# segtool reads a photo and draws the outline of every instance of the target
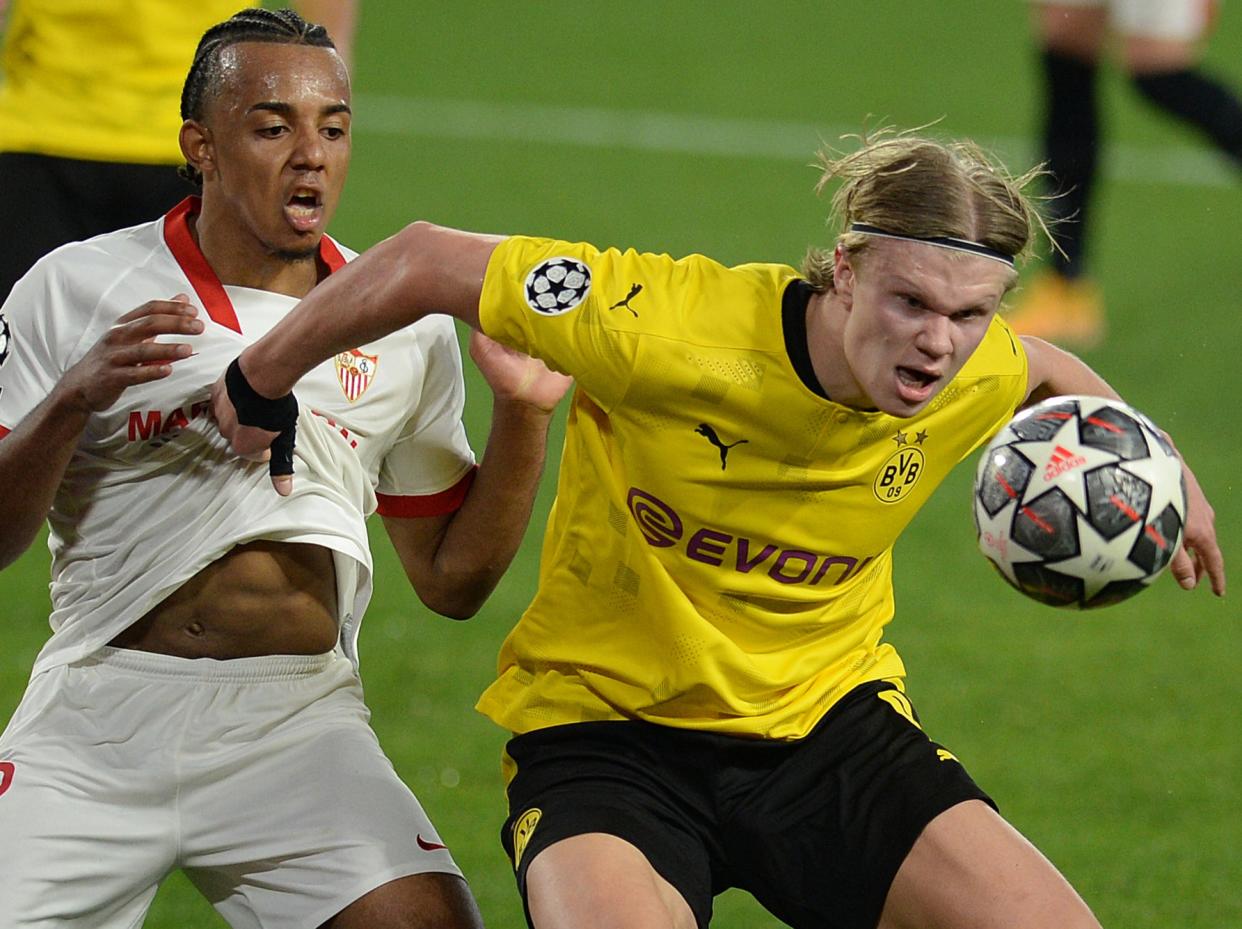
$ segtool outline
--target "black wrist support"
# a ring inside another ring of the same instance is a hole
[[[252,388],[240,368],[238,360],[234,359],[226,370],[225,381],[228,396],[234,407],[240,424],[259,428],[274,432],[282,432],[296,424],[298,413],[298,404],[293,392],[274,399],[263,397]]]

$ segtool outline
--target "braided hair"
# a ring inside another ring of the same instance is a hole
[[[249,7],[208,29],[200,40],[182,90],[180,112],[182,119],[203,120],[207,100],[218,93],[223,82],[222,51],[235,44],[250,42],[301,45],[334,49],[335,45],[323,26],[305,21],[298,13],[289,9],[271,10]],[[195,167],[187,163],[179,168],[180,176],[201,187],[202,176]]]

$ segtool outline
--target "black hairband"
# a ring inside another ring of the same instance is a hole
[[[952,237],[921,237],[888,231],[876,226],[860,223],[852,223],[846,231],[878,237],[918,242],[978,255],[1001,262],[1012,268],[1016,267],[1014,257],[980,243],[969,240]]]

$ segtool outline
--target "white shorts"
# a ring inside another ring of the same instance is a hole
[[[1194,41],[1206,35],[1213,16],[1216,0],[1046,0],[1053,5],[1083,8],[1108,8],[1111,27],[1122,35],[1171,40]]]
[[[320,925],[363,894],[398,877],[425,872],[461,873],[411,791],[403,784],[379,747],[352,663],[336,655],[192,660],[107,648],[91,658],[47,671],[33,679],[0,742],[0,836],[7,851],[0,873],[0,921],[4,927],[128,928],[140,925],[161,879],[179,867],[234,928],[303,929]]]

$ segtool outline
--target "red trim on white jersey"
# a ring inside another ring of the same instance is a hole
[[[327,267],[330,273],[334,273],[344,267],[346,260],[333,240],[325,235],[320,239],[319,258]]]
[[[454,512],[460,508],[473,482],[477,469],[475,465],[455,485],[443,491],[431,495],[409,496],[388,495],[377,493],[377,512],[382,516],[404,518],[422,517],[444,515]]]
[[[175,259],[189,280],[208,315],[213,321],[240,334],[242,330],[232,304],[216,274],[201,251],[189,228],[188,217],[201,211],[201,198],[190,195],[166,214],[163,227],[164,239]],[[345,265],[346,260],[336,245],[328,236],[323,235],[319,244],[319,258],[332,274]]]
[[[190,195],[166,214],[163,229],[165,241],[177,262],[188,278],[204,308],[212,320],[240,334],[241,328],[232,304],[217,276],[206,260],[189,229],[188,216],[200,212],[201,199]]]
[[[0,424],[0,439],[2,439],[12,431],[10,429]]]

